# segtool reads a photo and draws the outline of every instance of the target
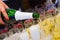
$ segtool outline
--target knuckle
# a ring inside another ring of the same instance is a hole
[[[2,11],[3,12],[5,12],[4,8]]]

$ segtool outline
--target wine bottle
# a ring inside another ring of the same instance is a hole
[[[12,9],[6,9],[6,11],[10,19],[15,19],[16,21],[20,20],[24,20],[32,18],[34,19],[35,17],[35,19],[39,18],[39,14],[35,12],[31,13],[27,12],[22,12]]]

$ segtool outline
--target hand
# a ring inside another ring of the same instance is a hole
[[[53,11],[55,10],[49,10],[46,12],[51,13],[55,12]]]
[[[6,20],[9,20],[9,18],[5,10],[5,9],[10,8],[1,0],[0,1],[0,12],[1,14],[1,11],[4,16]],[[5,24],[2,20],[1,15],[0,16],[0,24]]]

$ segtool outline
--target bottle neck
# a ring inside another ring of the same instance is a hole
[[[38,19],[39,18],[39,14],[36,12],[34,12],[32,16],[33,16],[34,19]]]

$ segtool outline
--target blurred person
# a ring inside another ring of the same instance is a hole
[[[53,9],[60,7],[60,0],[46,0],[49,1],[47,4],[47,8],[50,9],[46,12],[50,12],[55,10]],[[48,5],[49,2],[51,3],[49,4]],[[51,11],[51,9],[52,9],[52,10]]]
[[[60,0],[52,0],[52,1],[57,8],[60,4]]]
[[[46,8],[48,11],[46,12],[53,12],[55,8],[55,6],[52,1],[53,0],[47,0],[46,3]]]

